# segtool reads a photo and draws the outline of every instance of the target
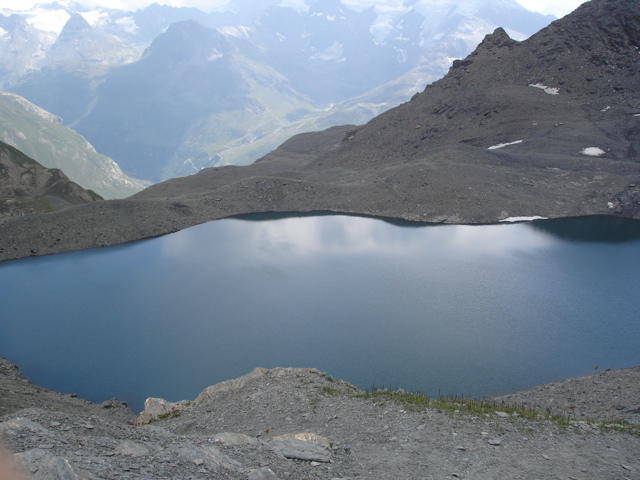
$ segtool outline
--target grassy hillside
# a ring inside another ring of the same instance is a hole
[[[62,126],[59,118],[41,109],[17,95],[6,92],[0,92],[0,140],[16,148],[46,167],[60,169],[73,181],[85,188],[94,191],[104,198],[124,198],[141,190],[143,186],[140,182],[125,175],[114,161],[103,155],[98,154],[88,141],[69,128]]]

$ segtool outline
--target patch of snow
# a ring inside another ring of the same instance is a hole
[[[0,27],[0,37],[8,34],[8,32]]]
[[[605,112],[611,109],[612,107],[610,106],[609,106],[605,107],[605,108],[601,110],[601,112]]]
[[[285,7],[289,7],[301,12],[307,12],[310,6],[305,4],[304,0],[281,0],[280,5],[278,6]],[[227,7],[221,6],[213,10],[225,11]]]
[[[441,32],[437,33],[438,34],[433,35],[433,39],[437,41],[438,41],[443,38],[445,34]]]
[[[529,84],[530,87],[538,88],[544,90],[546,94],[554,95],[558,95],[559,93],[559,89],[546,86],[539,83],[537,84]]]
[[[495,25],[487,21],[477,17],[467,17],[462,20],[455,32],[452,32],[452,35],[455,39],[463,41],[470,52],[483,40],[487,33],[491,32],[495,29]]]
[[[584,149],[580,152],[580,153],[584,155],[591,156],[600,156],[606,153],[606,152],[598,147],[589,147]]]
[[[224,26],[217,28],[217,31],[226,35],[239,38],[244,37],[248,37],[250,33],[250,28],[245,26]]]
[[[536,216],[532,216],[528,217],[524,216],[519,216],[521,217],[509,217],[502,220],[499,222],[521,222],[539,220],[546,220],[547,218],[548,217]]]
[[[609,209],[611,209],[615,208],[615,203],[611,202],[607,202],[609,203],[607,204]]]
[[[397,53],[397,57],[400,63],[405,63],[408,59],[407,52],[405,49],[401,49],[396,47],[394,47],[394,49]]]
[[[127,17],[123,17],[116,20],[115,23],[128,33],[136,34],[138,28],[133,17],[128,15]]]
[[[332,22],[335,21],[336,17],[332,15],[327,15],[327,20]]]
[[[39,8],[35,8],[25,13],[26,16],[25,20],[32,26],[40,30],[53,32],[59,34],[66,23],[69,20],[70,16],[65,10],[50,10]]]
[[[109,16],[107,12],[96,10],[85,12],[81,13],[82,17],[92,26],[100,24],[105,23],[105,20],[109,21]]]
[[[635,114],[632,116],[640,117],[640,114]]]
[[[322,60],[329,61],[333,60],[339,62],[343,62],[347,60],[342,56],[344,49],[342,44],[336,41],[333,44],[323,51],[315,54],[310,58],[313,60]]]
[[[492,146],[488,147],[489,150],[493,150],[502,148],[508,146],[518,144],[523,142],[523,140],[519,140],[512,142],[499,144]]]
[[[214,61],[222,57],[223,55],[222,53],[215,49],[213,49],[209,55],[207,59],[207,61]]]

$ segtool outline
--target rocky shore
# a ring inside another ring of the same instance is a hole
[[[348,384],[313,369],[285,368],[257,369],[244,376],[206,388],[197,399],[174,403],[149,398],[144,412],[137,417],[116,399],[97,405],[73,397],[42,389],[21,378],[14,366],[3,360],[0,365],[0,434],[16,461],[32,479],[86,480],[91,479],[336,479],[359,478],[382,479],[516,478],[557,479],[632,479],[640,476],[640,403],[640,368],[601,372],[588,377],[566,380],[490,400],[495,405],[479,411],[461,403],[423,405],[406,403],[406,396],[384,393],[367,395]],[[556,420],[547,414],[568,415],[574,420]],[[525,405],[540,414],[521,409]]]

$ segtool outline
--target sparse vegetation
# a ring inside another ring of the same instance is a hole
[[[373,386],[369,390],[363,391],[355,395],[356,397],[393,402],[400,404],[406,409],[417,410],[432,408],[442,413],[446,413],[451,415],[462,414],[485,417],[500,414],[511,417],[519,417],[533,421],[549,421],[563,427],[586,425],[594,426],[602,430],[616,430],[640,436],[640,426],[630,424],[623,422],[598,422],[586,420],[576,420],[566,416],[553,414],[549,411],[543,413],[521,406],[515,406],[483,399],[467,398],[456,396],[431,398],[421,392],[408,392],[402,389],[380,388]]]
[[[333,395],[337,395],[341,392],[338,390],[330,387],[326,387],[326,386],[322,388],[322,392],[328,395],[335,396]]]

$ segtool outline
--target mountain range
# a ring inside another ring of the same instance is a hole
[[[375,7],[358,11],[348,8],[339,0],[313,0],[298,8],[278,6],[279,2],[257,2],[234,0],[224,10],[205,13],[196,9],[152,5],[136,12],[112,10],[83,10],[78,5],[57,3],[0,17],[0,85],[63,119],[63,123],[87,138],[100,152],[114,159],[129,176],[154,181],[189,174],[210,166],[250,164],[295,134],[347,123],[359,124],[404,101],[446,72],[453,59],[467,56],[485,35],[501,25],[515,38],[524,39],[549,23],[552,18],[527,11],[513,0],[432,0],[408,1],[391,12]],[[52,12],[67,21],[58,34],[41,19]]]
[[[156,184],[125,200],[97,202],[31,219],[25,217],[0,226],[0,235],[20,239],[18,250],[1,254],[4,259],[29,255],[30,250],[51,253],[155,236],[214,219],[250,212],[298,212],[321,211],[370,215],[434,223],[478,224],[520,219],[596,215],[615,215],[640,219],[640,77],[638,55],[640,44],[640,4],[623,0],[592,0],[521,43],[510,38],[502,28],[487,36],[471,55],[454,63],[447,75],[413,96],[411,100],[380,115],[362,126],[343,126],[295,136],[252,165],[208,168],[197,174]],[[45,239],[60,232],[77,232],[80,224],[87,235],[61,233],[61,242],[53,244]]]

